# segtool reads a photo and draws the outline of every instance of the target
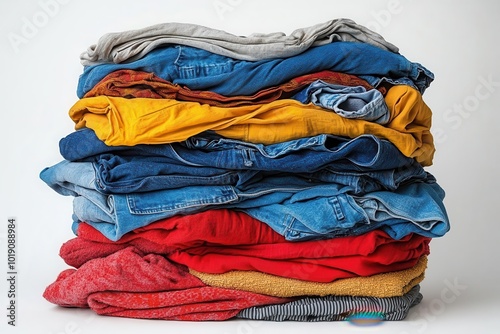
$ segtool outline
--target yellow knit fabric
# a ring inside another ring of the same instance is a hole
[[[291,297],[311,295],[315,296],[340,295],[378,297],[386,297],[401,296],[407,293],[424,279],[424,274],[427,267],[427,256],[422,256],[419,261],[414,267],[404,270],[373,275],[372,276],[341,279],[328,283],[324,283],[305,281],[277,276],[255,271],[233,271],[221,274],[213,274],[198,272],[190,268],[190,273],[198,278],[207,285],[217,287],[249,291],[256,293],[279,297]]]

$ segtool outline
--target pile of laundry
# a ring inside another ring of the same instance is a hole
[[[200,321],[239,318],[278,321],[337,321],[369,316],[382,320],[403,320],[422,299],[420,284],[424,278],[432,239],[446,234],[450,227],[443,201],[445,193],[425,167],[432,165],[435,150],[431,130],[432,112],[421,97],[435,76],[419,63],[411,62],[380,35],[348,19],[338,19],[294,31],[289,35],[278,33],[239,36],[195,24],[167,23],[136,30],[106,34],[79,57],[84,69],[78,81],[78,99],[68,112],[76,128],[58,143],[63,160],[42,170],[39,177],[58,194],[74,197],[72,227],[75,237],[63,243],[59,255],[69,265],[43,293],[47,301],[61,306],[90,308],[100,315],[136,318]]]

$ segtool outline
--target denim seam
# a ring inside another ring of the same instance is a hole
[[[337,196],[333,196],[329,201],[333,209],[337,219],[338,220],[340,221],[345,219],[345,215],[342,209],[338,199]]]
[[[239,198],[236,194],[232,189],[228,189],[232,191],[226,195],[217,197],[210,199],[200,200],[189,202],[186,201],[181,204],[166,206],[162,205],[158,206],[157,204],[156,208],[138,209],[136,202],[132,195],[126,195],[125,194],[129,210],[133,214],[148,214],[164,212],[173,211],[180,209],[198,207],[201,205],[205,205],[207,206],[212,204],[215,205],[228,204]]]
[[[172,145],[169,146],[169,147],[173,153],[175,157],[179,159],[179,161],[180,161],[190,166],[203,167],[205,166],[201,164],[199,164],[193,163],[189,161],[186,160],[179,155]]]
[[[295,230],[293,227],[294,223],[295,225],[296,218],[289,214],[286,214],[283,219],[283,223],[284,229],[282,234],[285,238],[287,240],[293,240],[297,238],[300,234],[300,231]]]
[[[229,172],[214,176],[193,176],[171,175],[166,175],[146,176],[136,181],[114,181],[110,184],[106,182],[104,183],[100,182],[98,189],[102,192],[106,194],[114,192],[122,193],[131,192],[135,192],[151,179],[151,180],[155,181],[159,180],[165,183],[164,189],[169,189],[178,188],[179,186],[172,187],[166,184],[174,181],[181,180],[185,180],[189,181],[189,185],[199,184],[201,183],[195,183],[194,180],[201,180],[213,184],[225,184],[232,183],[232,178],[238,176],[233,172],[229,171]]]

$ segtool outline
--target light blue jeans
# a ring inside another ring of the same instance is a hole
[[[390,119],[390,112],[381,92],[376,89],[367,90],[361,86],[356,86],[352,87],[326,83],[321,80],[317,80],[291,97],[303,103],[312,103],[332,111],[345,118],[356,119],[360,119],[386,125]]]
[[[449,229],[448,218],[443,204],[444,192],[435,181],[434,177],[429,173],[425,182],[417,181],[404,184],[394,191],[376,191],[360,196],[352,195],[350,187],[334,183],[328,184],[312,182],[292,175],[269,176],[261,179],[257,178],[240,188],[228,185],[216,186],[194,186],[141,193],[119,194],[104,195],[96,190],[92,172],[81,173],[81,167],[75,167],[74,172],[67,172],[64,180],[58,179],[62,176],[48,168],[41,172],[40,177],[52,188],[60,194],[74,196],[73,206],[74,220],[73,228],[75,232],[79,223],[83,221],[89,223],[111,240],[117,241],[126,233],[155,221],[181,214],[189,214],[217,208],[229,208],[243,211],[268,225],[289,240],[302,240],[328,238],[347,235],[358,235],[376,228],[384,229],[396,240],[410,233],[418,233],[425,236],[436,237],[444,235]]]

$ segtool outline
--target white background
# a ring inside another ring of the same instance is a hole
[[[352,332],[397,333],[500,333],[499,245],[498,241],[499,181],[498,177],[500,120],[500,75],[499,58],[500,4],[494,1],[369,0],[365,1],[279,0],[135,1],[59,0],[50,15],[44,14],[44,3],[58,0],[2,1],[0,5],[1,140],[0,255],[0,268],[7,275],[6,226],[8,217],[16,217],[18,224],[18,245],[17,328],[7,325],[7,282],[2,273],[0,288],[0,333],[66,333],[206,333],[253,334],[283,332],[348,333]],[[202,323],[139,320],[94,316],[92,311],[57,307],[42,299],[42,292],[66,266],[58,255],[60,245],[71,237],[71,198],[60,196],[46,186],[38,177],[40,170],[61,160],[58,149],[58,140],[73,131],[73,125],[66,113],[76,101],[76,83],[82,71],[79,54],[105,33],[140,28],[162,22],[187,22],[218,28],[237,35],[277,32],[291,33],[295,29],[342,17],[349,18],[378,32],[400,48],[400,52],[411,61],[419,62],[435,73],[436,78],[424,95],[424,99],[434,112],[433,130],[437,149],[433,166],[428,168],[448,194],[445,200],[451,223],[451,231],[443,237],[432,241],[426,278],[422,284],[423,302],[412,310],[408,321],[387,322],[375,327],[359,328],[345,322],[329,323],[284,323],[237,321]],[[23,34],[25,22],[38,23],[39,27],[29,35]],[[13,36],[25,38],[21,44],[12,43]],[[454,284],[460,288],[449,289]]]

